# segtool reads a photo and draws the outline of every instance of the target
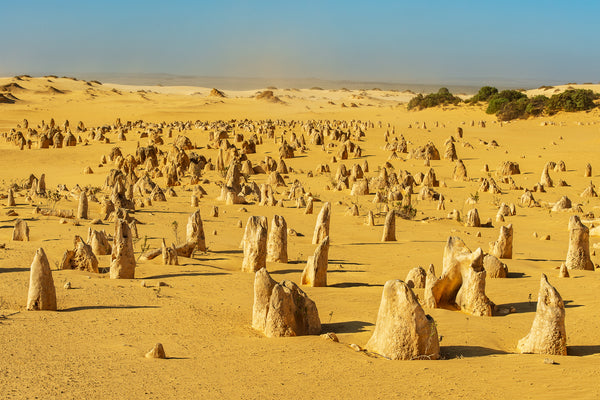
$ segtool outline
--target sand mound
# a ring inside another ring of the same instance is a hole
[[[264,90],[266,91],[260,92],[255,96],[255,99],[259,100],[263,100],[275,103],[283,103],[283,101],[278,97],[274,95],[273,91],[269,90]]]
[[[60,90],[56,88],[53,86],[47,86],[45,90],[36,91],[37,94],[64,94],[68,91],[64,90]]]
[[[10,94],[11,93],[6,94],[0,93],[0,103],[7,104],[14,104],[18,99]]]
[[[16,92],[26,91],[28,90],[18,84],[13,82],[14,83],[11,83],[0,86],[0,91],[13,93]]]
[[[209,96],[222,98],[226,97],[224,93],[224,92],[221,91],[215,88],[214,88],[210,91]]]

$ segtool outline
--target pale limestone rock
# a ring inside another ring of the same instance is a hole
[[[563,300],[558,292],[548,281],[546,275],[542,274],[538,296],[537,308],[535,317],[529,334],[518,342],[517,349],[520,353],[530,353],[554,355],[567,355],[565,321],[565,312]]]
[[[330,219],[331,211],[331,206],[329,202],[323,203],[323,205],[319,214],[318,215],[316,223],[312,240],[312,244],[319,244],[324,238],[329,236]]]
[[[295,283],[288,281],[277,283],[271,278],[266,269],[262,268],[255,274],[254,291],[253,321],[252,326],[256,329],[264,332],[267,337],[283,337],[320,334],[321,325],[316,305]]]
[[[77,219],[88,219],[88,199],[86,194],[84,191],[80,193],[78,206],[77,213]]]
[[[15,241],[29,241],[29,228],[27,224],[24,220],[20,219],[16,219],[12,235],[12,240]]]
[[[160,343],[156,343],[154,347],[148,352],[146,353],[145,357],[148,358],[165,359],[167,358],[162,344]]]
[[[376,324],[373,334],[365,347],[367,351],[379,354],[389,359],[394,360],[438,359],[440,350],[439,339],[435,323],[432,317],[426,315],[413,292],[405,283],[399,280],[391,280],[386,282],[384,287]]]
[[[96,256],[105,255],[111,254],[111,246],[107,236],[104,230],[101,231],[90,228],[88,230],[88,237],[87,242],[91,247],[93,252]]]
[[[266,217],[254,216],[250,216],[247,222],[242,243],[244,257],[242,263],[242,271],[251,272],[255,272],[266,266],[267,242],[267,221]]]
[[[168,247],[163,237],[162,241],[161,252],[162,253],[163,265],[178,265],[177,250],[174,244],[171,245],[173,246]]]
[[[110,274],[110,279],[133,279],[135,276],[135,272],[136,262],[134,252],[131,232],[129,226],[125,220],[118,219],[115,224],[115,233],[113,238],[113,242],[111,255]]]
[[[367,215],[365,224],[369,226],[373,226],[375,225],[374,220],[374,216],[372,211],[369,211]]]
[[[39,248],[36,252],[32,263],[30,267],[30,275],[27,305],[27,310],[46,310],[57,311],[56,292],[49,263],[43,248]]]
[[[468,211],[466,220],[465,225],[467,227],[480,227],[481,225],[479,214],[477,209],[475,208],[472,209]]]
[[[508,259],[512,259],[513,237],[513,229],[512,224],[505,226],[501,226],[498,240],[494,242],[490,243],[490,254],[491,254],[498,258]]]
[[[200,210],[197,210],[189,216],[186,228],[186,243],[195,243],[197,250],[202,251],[206,251],[206,247],[205,236],[203,228],[203,225],[200,213]]]
[[[483,262],[483,266],[487,273],[487,277],[492,278],[508,278],[508,270],[507,265],[503,263],[494,255],[489,254],[484,256]]]
[[[561,263],[560,269],[559,270],[559,274],[558,276],[562,278],[569,278],[570,276],[570,275],[567,268],[565,263]]]
[[[566,265],[568,269],[589,270],[594,271],[594,265],[590,258],[589,243],[589,230],[586,226],[582,224],[578,216],[575,215],[570,217],[569,224],[570,237],[569,242],[569,247],[566,259]]]
[[[549,174],[549,164],[546,164],[542,172],[540,180],[540,184],[547,188],[553,187],[553,182]]]
[[[304,213],[305,215],[313,214],[313,197],[308,197],[306,207]]]
[[[458,181],[464,181],[468,179],[467,176],[467,171],[463,161],[461,160],[457,160],[455,164],[454,170],[453,173],[453,180]]]
[[[468,269],[463,274],[463,281],[459,290],[456,296],[456,303],[462,311],[477,316],[492,316],[496,305],[485,295],[485,284],[486,272],[483,268],[483,252],[478,248],[474,253],[474,261]]]
[[[414,268],[409,271],[405,279],[406,284],[412,289],[414,288],[418,289],[425,288],[427,276],[426,272],[423,268],[419,266]]]
[[[584,177],[591,177],[592,175],[592,169],[591,164],[588,163],[585,168],[584,175]]]
[[[364,195],[368,195],[369,193],[369,189],[368,180],[363,178],[364,179],[359,179],[354,182],[352,186],[351,192],[351,196]]]
[[[308,256],[307,264],[301,275],[301,284],[304,285],[316,287],[323,287],[327,286],[328,250],[329,252],[329,238],[325,237],[321,243],[317,247],[313,256]]]
[[[94,253],[92,248],[89,244],[85,243],[80,236],[76,235],[74,240],[75,244],[75,249],[72,253],[72,257],[63,257],[62,269],[75,269],[88,272],[97,273],[99,272],[98,265],[98,260]]]
[[[472,253],[462,240],[457,237],[450,237],[444,250],[442,275],[433,282],[426,282],[425,302],[428,307],[442,308],[446,307],[462,309],[475,315],[480,315],[484,312],[489,313],[483,315],[490,315],[495,311],[495,307],[485,294],[485,272],[483,268],[483,251],[479,248]],[[460,298],[458,294],[462,290]]]
[[[287,224],[283,216],[275,215],[274,214],[271,225],[271,229],[268,236],[267,249],[267,261],[273,262],[288,263],[287,242]]]
[[[6,205],[9,207],[15,207],[16,205],[15,199],[14,196],[14,192],[12,188],[9,188],[8,193],[7,201]]]
[[[395,230],[395,212],[396,211],[392,210],[387,213],[384,225],[382,237],[381,241],[383,242],[392,241],[396,241]]]
[[[554,212],[569,210],[572,208],[572,203],[570,199],[566,196],[562,196],[560,200],[554,204],[551,210]]]

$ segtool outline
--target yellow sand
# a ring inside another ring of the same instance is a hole
[[[471,178],[487,177],[482,165],[489,164],[492,176],[502,160],[518,161],[522,173],[513,177],[519,186],[533,188],[546,162],[564,160],[568,172],[549,172],[556,183],[561,178],[571,185],[533,194],[543,207],[517,210],[517,215],[505,219],[514,226],[514,259],[505,261],[512,275],[507,279],[488,279],[486,290],[491,300],[504,307],[514,306],[517,312],[503,317],[476,317],[450,310],[428,310],[438,324],[443,361],[391,361],[369,357],[350,348],[349,344],[365,345],[374,329],[383,284],[390,279],[404,279],[410,268],[434,264],[439,275],[444,244],[449,235],[460,236],[472,250],[481,247],[487,252],[489,242],[497,238],[499,225],[494,221],[494,228],[466,228],[457,222],[443,219],[453,208],[465,215],[471,207],[464,201],[478,190],[479,182],[454,182],[451,177],[454,164],[446,160],[430,162],[440,180],[448,185],[437,190],[446,197],[446,211],[437,211],[435,202],[413,201],[418,211],[415,220],[396,220],[397,242],[379,243],[384,215],[377,215],[375,228],[363,225],[368,210],[381,211],[370,196],[352,197],[349,191],[325,191],[332,178],[326,175],[307,178],[305,173],[322,163],[329,163],[333,174],[337,167],[320,147],[310,146],[308,152],[285,162],[296,171],[285,178],[288,183],[298,178],[319,199],[333,202],[328,288],[303,288],[318,306],[324,332],[337,332],[340,344],[316,336],[269,339],[252,329],[253,275],[240,272],[242,255],[239,245],[243,231],[236,224],[252,215],[284,215],[289,226],[304,236],[288,237],[290,264],[268,263],[273,278],[298,282],[307,257],[315,251],[310,242],[320,203],[315,203],[315,215],[306,215],[288,200],[283,207],[227,206],[217,201],[219,173],[205,173],[207,195],[200,202],[209,251],[192,259],[180,258],[180,266],[162,266],[160,258],[138,263],[135,280],[110,280],[107,276],[71,271],[53,270],[59,312],[25,312],[30,263],[37,247],[44,247],[54,270],[76,234],[86,237],[89,222],[60,224],[58,218],[35,215],[21,192],[15,209],[31,226],[31,242],[10,242],[14,217],[7,217],[3,199],[0,222],[0,277],[0,389],[3,398],[251,398],[598,398],[600,394],[600,280],[598,272],[572,272],[569,279],[559,279],[557,268],[565,258],[568,245],[567,223],[571,213],[550,213],[547,207],[564,195],[598,216],[600,200],[578,197],[591,179],[583,177],[584,166],[590,161],[595,182],[600,166],[596,161],[600,140],[599,110],[500,124],[478,106],[459,106],[408,112],[403,104],[410,95],[385,91],[273,90],[285,105],[254,100],[255,91],[225,91],[226,98],[208,97],[210,88],[97,85],[69,79],[37,78],[20,80],[3,78],[0,85],[16,82],[27,90],[12,93],[21,100],[14,104],[0,104],[0,134],[14,128],[26,117],[32,127],[53,117],[59,125],[68,119],[73,130],[80,119],[88,127],[142,119],[147,122],[232,119],[325,119],[374,121],[360,145],[374,175],[390,154],[382,149],[385,130],[393,127],[409,141],[409,149],[432,140],[443,155],[444,141],[461,125],[465,138],[456,146]],[[97,167],[101,157],[117,144],[126,153],[135,152],[138,132],[127,133],[127,142],[116,142],[115,133],[108,134],[113,144],[92,143],[71,148],[21,151],[0,139],[0,193],[5,195],[10,183],[45,172],[48,189],[60,184],[101,186],[111,166]],[[543,364],[545,356],[513,354],[518,340],[527,334],[533,320],[541,273],[546,273],[565,301],[568,356],[551,358],[559,365]],[[191,186],[175,187],[178,197],[138,210],[134,216],[144,223],[137,228],[152,247],[176,240],[172,222],[178,222],[178,238],[182,238],[190,208]],[[482,222],[495,217],[498,202],[517,203],[521,193],[501,184],[503,195],[480,193],[478,207]],[[215,160],[217,150],[207,150],[208,132],[195,130],[182,132],[201,148],[195,151]],[[427,172],[423,162],[402,157],[391,162],[396,171]],[[254,164],[268,154],[276,158],[278,145],[267,139],[250,158]],[[144,359],[144,354],[161,341],[169,360]],[[77,199],[61,200],[56,208],[77,209]],[[347,207],[358,200],[360,217],[346,216]],[[209,217],[211,206],[219,205],[220,217]],[[471,121],[487,121],[487,128],[470,127]],[[98,217],[99,204],[91,203],[91,217]],[[548,242],[533,237],[534,232],[552,237]],[[100,267],[108,267],[110,256],[101,256]],[[48,85],[66,93],[47,94]],[[82,174],[87,165],[96,172],[92,175]],[[497,149],[482,144],[496,139]],[[259,183],[264,182],[265,174],[252,177]],[[363,159],[343,161],[349,167]],[[34,203],[47,206],[46,199],[35,199]],[[112,224],[100,226],[112,234]],[[416,129],[424,121],[429,129]],[[74,289],[62,288],[68,280]],[[164,188],[164,177],[156,181]],[[134,245],[139,254],[141,240]]]

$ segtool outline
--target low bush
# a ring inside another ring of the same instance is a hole
[[[462,100],[458,97],[454,96],[448,89],[443,87],[439,89],[437,93],[432,93],[425,96],[419,94],[411,99],[408,104],[408,110],[415,109],[420,110],[426,108],[435,107],[441,105],[446,105],[451,104],[455,105],[459,104]]]

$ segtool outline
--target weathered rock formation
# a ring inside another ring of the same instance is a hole
[[[27,310],[57,310],[56,293],[51,271],[47,257],[43,249],[39,248],[36,252],[32,263],[30,267],[30,275],[27,305]]]
[[[395,210],[391,210],[387,213],[384,225],[382,238],[381,241],[383,242],[392,241],[396,241],[395,230]]]
[[[327,286],[328,250],[329,252],[329,238],[325,237],[317,247],[313,256],[308,256],[307,264],[301,275],[301,284],[304,285],[316,287],[323,287]]]
[[[288,263],[287,242],[287,224],[283,216],[274,215],[271,224],[271,229],[268,236],[267,249],[267,261],[273,262]]]
[[[405,282],[410,288],[425,288],[426,281],[427,275],[426,271],[420,266],[414,268],[409,271],[406,277]]]
[[[27,224],[24,220],[20,219],[16,219],[12,235],[12,240],[15,241],[29,241],[29,228]]]
[[[467,214],[465,225],[467,227],[480,227],[481,225],[479,214],[477,209],[473,208],[473,209],[469,210]]]
[[[162,242],[161,251],[162,255],[163,265],[178,265],[178,262],[177,251],[174,243],[170,247],[166,245],[165,239],[163,237]]]
[[[569,224],[570,238],[568,251],[566,259],[566,265],[568,269],[587,270],[594,271],[594,265],[590,258],[589,243],[589,230],[586,226],[582,224],[578,216],[575,215],[570,217]]]
[[[384,357],[393,360],[438,359],[440,350],[438,333],[433,318],[425,313],[412,290],[403,282],[399,280],[391,280],[386,282],[384,287],[376,324],[373,334],[364,348],[368,351],[379,354]]]
[[[115,224],[115,231],[114,235],[111,255],[110,274],[110,279],[133,279],[135,275],[136,260],[135,259],[131,232],[127,221],[122,219],[118,219]]]
[[[251,272],[255,272],[266,266],[267,242],[267,221],[266,217],[260,216],[252,216],[248,218],[242,242],[242,245],[244,256],[242,263],[242,271]]]
[[[312,240],[312,244],[319,244],[324,238],[329,236],[329,231],[331,211],[331,206],[329,202],[323,203],[323,205],[319,214],[318,215],[316,223]]]
[[[508,269],[506,265],[499,260],[496,256],[488,254],[484,256],[483,262],[483,266],[487,274],[487,277],[492,278],[508,278]]]
[[[565,312],[563,300],[558,292],[549,282],[545,274],[542,273],[538,297],[536,314],[529,334],[518,342],[517,349],[520,353],[530,353],[554,355],[567,355],[566,341],[565,318]]]
[[[76,235],[74,240],[75,246],[75,250],[68,250],[64,253],[62,262],[61,263],[61,269],[75,269],[88,272],[97,273],[99,272],[98,265],[98,260],[94,253],[92,248],[89,244],[85,243],[80,236]]]
[[[188,219],[186,230],[186,242],[191,244],[195,244],[195,248],[199,251],[206,251],[205,235],[204,233],[202,219],[201,220],[200,210],[197,210],[192,213]]]
[[[78,208],[77,211],[77,216],[75,216],[79,219],[88,219],[88,200],[87,196],[85,192],[81,192],[79,198]]]
[[[512,224],[505,226],[501,226],[498,240],[494,242],[490,243],[490,254],[491,254],[498,258],[512,259],[513,237],[513,229]]]
[[[425,293],[425,304],[430,307],[441,308],[457,308],[473,315],[486,315],[491,316],[495,310],[495,305],[485,296],[485,281],[486,273],[483,266],[483,251],[479,248],[473,252],[468,249],[463,241],[457,237],[450,237],[444,250],[443,263],[443,270],[441,276],[429,284],[430,276],[427,277]]]
[[[265,268],[261,268],[255,275],[254,288],[254,299],[252,324],[253,328],[262,332],[268,337],[276,337],[310,335],[320,334],[321,325],[316,304],[294,283],[288,280],[278,283],[273,280]]]

